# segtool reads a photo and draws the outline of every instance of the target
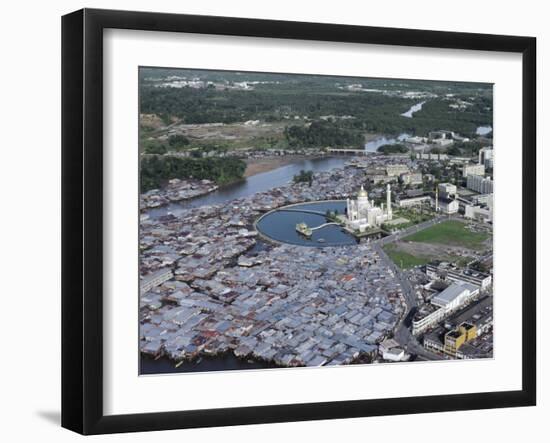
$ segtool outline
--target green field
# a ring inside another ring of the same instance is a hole
[[[403,251],[398,249],[395,244],[389,244],[383,247],[383,248],[386,253],[392,260],[398,266],[403,269],[407,269],[415,266],[427,264],[431,261],[430,257],[415,256]]]
[[[481,249],[485,240],[490,237],[488,233],[472,232],[468,229],[466,224],[459,221],[449,220],[433,226],[404,238],[404,240],[408,241],[428,243],[434,243],[465,247],[471,249]]]

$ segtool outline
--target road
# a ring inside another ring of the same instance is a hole
[[[393,242],[411,234],[427,228],[447,219],[447,217],[441,216],[414,226],[413,226],[402,231],[379,240],[372,243],[372,246],[379,256],[394,273],[395,277],[399,282],[402,288],[405,301],[407,307],[407,311],[394,331],[394,339],[410,354],[414,354],[424,357],[429,360],[440,360],[444,358],[426,350],[417,340],[412,334],[410,328],[405,325],[405,320],[411,312],[411,310],[417,307],[417,302],[414,289],[409,280],[400,269],[388,256],[382,248],[383,245]]]

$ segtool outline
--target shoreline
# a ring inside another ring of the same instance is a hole
[[[164,373],[195,372],[212,372],[233,370],[266,369],[277,369],[298,367],[295,365],[284,365],[278,364],[272,359],[262,358],[252,354],[242,355],[237,355],[234,349],[229,349],[225,351],[212,354],[200,352],[195,355],[176,359],[163,352],[155,356],[144,352],[140,350],[140,374],[145,375]],[[215,368],[207,368],[197,371],[194,367],[206,363],[215,366],[228,359],[240,366],[239,368],[228,368],[224,366]],[[167,372],[154,372],[142,371],[142,367],[146,361],[149,365],[153,365],[165,363],[171,369]]]
[[[271,156],[267,157],[251,158],[245,160],[247,166],[242,178],[233,180],[222,184],[216,184],[214,188],[205,191],[191,197],[181,198],[177,200],[168,200],[154,207],[140,206],[140,213],[145,213],[149,210],[163,207],[173,203],[187,202],[229,187],[245,180],[250,177],[277,169],[284,166],[290,165],[298,161],[309,160],[327,157],[326,155],[307,155],[299,154],[297,155]],[[190,179],[181,179],[183,181]]]

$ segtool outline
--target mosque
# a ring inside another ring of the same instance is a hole
[[[362,185],[356,199],[347,199],[347,218],[346,223],[351,229],[363,232],[369,228],[378,227],[385,222],[392,220],[391,193],[391,187],[389,183],[387,186],[387,199],[385,209],[383,203],[380,207],[374,206],[374,200],[369,201],[368,194]]]

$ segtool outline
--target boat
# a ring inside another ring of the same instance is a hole
[[[303,223],[300,223],[296,224],[296,231],[306,237],[311,237],[312,233],[311,227],[310,229],[307,225],[308,224],[301,222]]]
[[[325,243],[326,240],[323,238],[321,238],[317,240],[319,243]]]

